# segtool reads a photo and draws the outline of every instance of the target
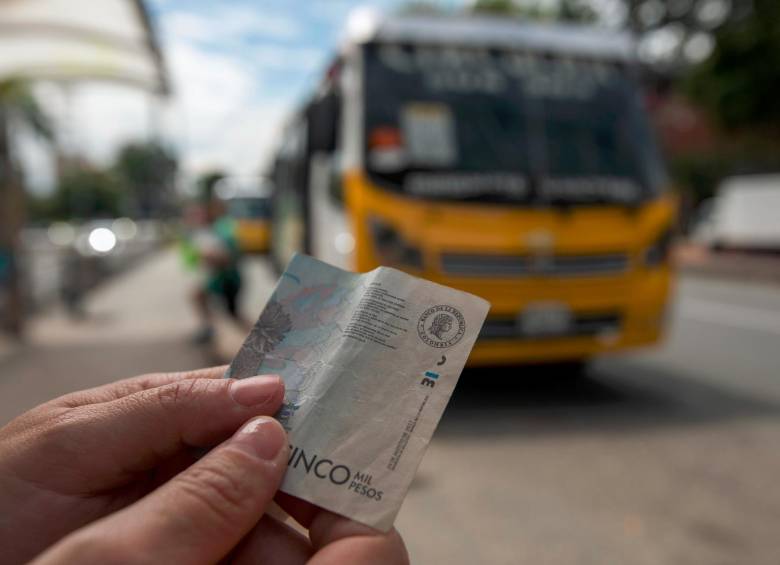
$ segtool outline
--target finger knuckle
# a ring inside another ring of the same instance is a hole
[[[55,462],[68,462],[80,456],[90,444],[90,412],[76,409],[67,411],[53,416],[42,422],[33,425],[21,435],[19,445],[24,448],[16,451],[17,455],[26,455],[32,463],[37,459],[44,459],[51,464]],[[36,468],[36,474],[42,470]]]
[[[196,380],[185,380],[168,385],[155,389],[157,398],[164,410],[174,410],[181,405],[191,403],[197,400],[201,394],[203,389],[201,381]]]
[[[42,405],[27,412],[17,417],[4,426],[0,427],[0,445],[6,444],[16,438],[22,438],[30,433],[28,431],[38,428],[45,428],[49,423],[56,416],[52,414],[48,406]]]
[[[89,415],[79,410],[71,410],[58,415],[51,419],[39,428],[40,438],[43,442],[56,445],[63,445],[74,438],[82,435],[86,423],[89,419]]]

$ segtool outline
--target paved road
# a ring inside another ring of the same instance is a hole
[[[780,488],[776,487],[780,472],[780,289],[688,278],[681,282],[669,340],[661,350],[598,362],[586,380],[573,383],[553,379],[549,373],[520,369],[468,371],[464,376],[398,521],[419,563],[594,564],[780,564]]]
[[[416,563],[425,564],[686,564],[776,564],[780,562],[780,489],[775,485],[780,474],[780,288],[689,279],[682,280],[668,343],[657,351],[601,361],[582,382],[565,381],[543,371],[522,368],[467,371],[420,470],[398,522]],[[210,360],[185,342],[195,322],[186,306],[183,279],[174,254],[161,254],[100,290],[91,301],[92,319],[76,327],[54,314],[36,323],[31,347],[0,359],[0,424],[26,408],[62,392],[145,371],[197,367]],[[271,274],[257,262],[249,272],[254,289],[246,308],[257,314],[270,292]]]

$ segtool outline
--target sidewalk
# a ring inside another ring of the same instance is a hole
[[[705,247],[690,243],[682,243],[675,249],[675,260],[683,273],[706,277],[775,284],[780,283],[780,255],[745,253],[729,251],[713,252]]]
[[[213,353],[190,344],[188,338],[198,325],[188,303],[188,295],[193,283],[182,270],[177,253],[173,250],[165,250],[151,257],[95,292],[86,304],[89,316],[84,322],[74,323],[58,311],[49,312],[32,321],[28,342],[24,346],[11,348],[0,343],[0,426],[30,408],[50,399],[68,392],[106,383],[122,378],[150,372],[187,370],[217,364],[225,359],[217,359]],[[245,312],[253,320],[259,313],[272,288],[272,277],[263,263],[251,262],[248,270]],[[233,329],[226,345],[221,344],[220,350],[225,357],[239,345],[244,335]]]
[[[2,366],[3,360],[11,356],[17,350],[17,346],[8,338],[1,334],[0,335],[0,366]]]

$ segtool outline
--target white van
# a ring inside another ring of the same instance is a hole
[[[715,249],[733,249],[763,251],[780,251],[780,174],[736,176],[724,180],[718,189],[717,194],[713,199],[702,204],[701,220],[694,230],[694,240],[706,244]]]

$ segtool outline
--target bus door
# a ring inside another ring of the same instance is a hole
[[[296,252],[307,252],[306,239],[306,224],[308,213],[308,204],[307,185],[308,169],[307,144],[308,130],[306,121],[300,118],[288,128],[277,158],[274,164],[273,178],[274,182],[272,236],[271,248],[273,258],[277,268],[281,269],[289,262]]]
[[[309,193],[310,211],[308,229],[311,253],[316,257],[331,264],[350,270],[355,266],[352,257],[355,246],[355,240],[352,234],[344,204],[343,185],[340,168],[340,155],[338,145],[341,98],[335,90],[331,91],[311,104],[308,111],[309,121],[310,160],[309,169]]]

